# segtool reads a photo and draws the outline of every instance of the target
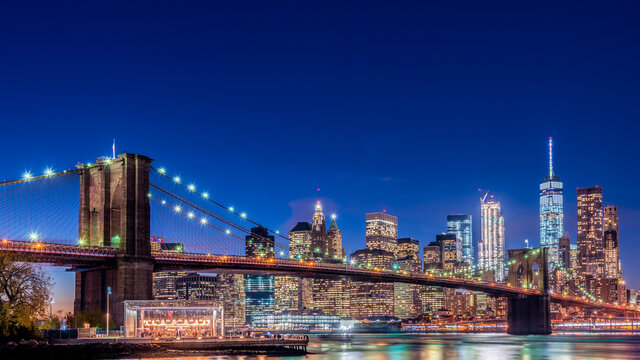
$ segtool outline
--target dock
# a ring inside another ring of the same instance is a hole
[[[135,345],[153,345],[172,350],[182,350],[187,351],[191,350],[204,351],[210,350],[215,351],[233,350],[237,351],[246,350],[263,351],[268,352],[288,349],[293,350],[306,351],[309,341],[308,335],[288,335],[281,338],[259,337],[261,338],[245,337],[218,337],[196,338],[138,338],[116,337],[105,337],[70,339],[50,339],[51,344],[82,345],[102,345],[117,344],[124,345],[128,344]]]

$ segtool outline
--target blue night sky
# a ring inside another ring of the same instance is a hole
[[[364,246],[364,213],[385,209],[399,218],[399,236],[418,238],[423,246],[445,229],[447,213],[471,213],[474,217],[474,241],[479,240],[479,188],[489,189],[502,204],[508,248],[521,247],[525,238],[538,245],[538,184],[547,173],[547,138],[554,136],[556,173],[565,183],[565,229],[576,242],[576,186],[602,186],[605,203],[619,206],[622,269],[629,286],[640,284],[640,265],[634,261],[640,250],[640,196],[637,185],[640,54],[639,2],[629,1],[610,2],[492,1],[444,1],[424,2],[367,1],[359,2],[245,2],[241,1],[143,2],[3,2],[0,6],[0,114],[4,155],[0,160],[0,178],[17,178],[27,169],[38,173],[45,167],[68,168],[110,153],[114,136],[119,152],[136,152],[155,158],[155,164],[211,190],[220,201],[246,211],[254,220],[286,232],[298,221],[311,220],[314,200],[323,200],[326,214],[336,212],[348,252]],[[57,306],[69,308],[72,277],[59,268],[55,270]]]

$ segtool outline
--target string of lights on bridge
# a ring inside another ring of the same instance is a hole
[[[246,212],[237,212],[233,206],[227,206],[215,200],[211,197],[210,193],[206,191],[200,192],[194,183],[185,184],[181,177],[176,175],[172,177],[168,175],[165,166],[158,169],[154,167],[150,168],[160,175],[170,180],[174,183],[182,187],[188,191],[213,204],[224,209],[230,213],[243,219],[257,226],[263,227],[270,232],[283,239],[289,242],[288,238],[280,234],[279,230],[273,230],[254,221],[248,218]]]

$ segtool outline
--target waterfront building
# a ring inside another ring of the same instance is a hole
[[[259,314],[273,314],[275,310],[274,275],[245,275],[246,322],[251,323],[253,316]],[[245,248],[246,256],[253,257],[271,258],[275,255],[274,251],[275,237],[269,234],[266,228],[259,226],[251,229],[250,235],[246,236],[246,243]]]
[[[393,316],[394,310],[394,284],[386,283],[351,282],[350,297],[350,317],[357,319],[363,319],[376,316]],[[359,267],[369,269],[391,269],[395,258],[394,253],[380,249],[365,248],[352,253],[350,257],[352,264]]]
[[[486,197],[481,200],[481,241],[478,247],[479,249],[478,262],[480,269],[493,272],[495,276],[496,281],[504,281],[505,255],[504,219],[501,214],[500,203],[493,200],[485,201]]]
[[[205,275],[194,273],[190,273],[177,279],[175,284],[177,296],[177,299],[184,300],[217,300],[218,298],[216,291],[218,278],[214,275]]]
[[[309,332],[327,332],[340,330],[341,326],[341,317],[334,315],[329,315],[314,311],[298,312],[289,312],[278,314],[269,314],[271,315],[262,314],[255,316],[252,326],[253,330],[272,331],[286,331]]]
[[[124,336],[128,338],[160,338],[173,339],[177,336],[191,338],[213,337],[224,334],[224,314],[222,305],[216,301],[190,300],[124,300]],[[90,354],[86,356],[90,358]]]
[[[582,188],[577,188],[577,235],[578,257],[578,277],[581,281],[581,283],[586,284],[585,277],[589,276],[595,278],[603,277],[605,273],[604,258],[603,229],[603,212],[602,189],[596,185],[596,187]]]
[[[459,242],[458,246],[461,252],[459,261],[464,262],[472,266],[475,264],[475,251],[472,238],[472,215],[447,215],[447,233],[456,235]]]
[[[564,231],[563,182],[554,173],[552,151],[552,139],[550,136],[549,141],[549,168],[548,176],[544,178],[539,188],[540,224],[540,243],[542,247],[547,247],[549,256],[549,268],[553,269],[558,262],[558,242]]]
[[[390,215],[385,212],[367,213],[366,216],[366,248],[371,249],[378,249],[395,253],[397,246],[397,217]]]
[[[293,227],[289,233],[289,254],[291,258],[300,259],[307,259],[312,257],[311,247],[312,243],[312,224],[308,222],[298,222],[294,228]]]

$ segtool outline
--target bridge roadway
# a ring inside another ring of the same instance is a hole
[[[222,273],[247,273],[286,275],[305,277],[340,279],[368,282],[394,282],[462,289],[482,292],[501,297],[519,297],[525,295],[540,295],[541,291],[533,289],[525,289],[501,283],[490,283],[452,277],[442,277],[424,273],[409,272],[401,270],[364,269],[347,265],[309,261],[272,258],[252,258],[243,256],[164,252],[152,252],[155,264],[155,271],[170,271],[185,270]],[[48,263],[58,266],[71,266],[76,270],[114,267],[119,250],[111,248],[68,245],[40,242],[29,242],[3,239],[0,243],[0,253],[12,254],[27,262]],[[640,314],[640,307],[627,304],[618,305],[598,302],[579,297],[554,293],[550,293],[550,301],[564,305]]]

